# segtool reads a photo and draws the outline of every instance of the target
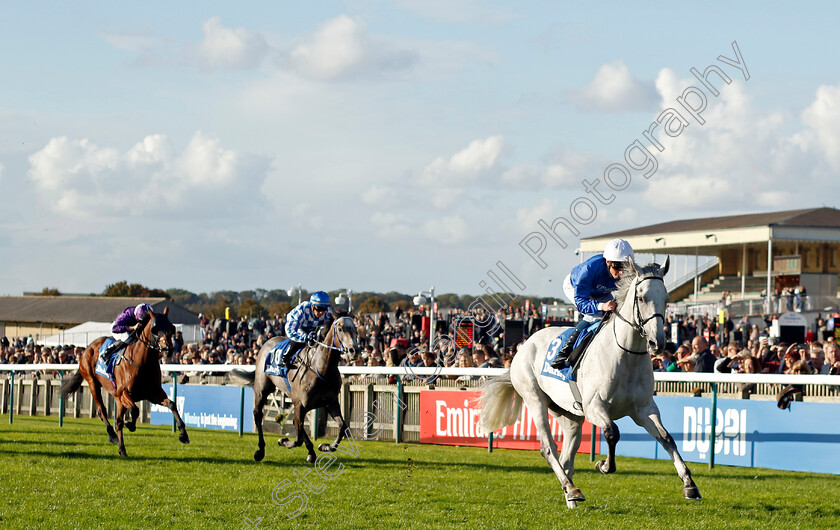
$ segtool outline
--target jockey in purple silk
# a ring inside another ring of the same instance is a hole
[[[146,318],[151,315],[153,308],[148,304],[142,303],[135,306],[131,306],[126,308],[116,317],[111,326],[111,331],[117,341],[100,354],[100,358],[107,363],[113,353],[135,341],[139,332],[141,324],[144,323]]]
[[[287,368],[291,368],[294,355],[304,347],[308,341],[315,338],[317,329],[334,317],[330,305],[330,296],[325,291],[319,291],[312,294],[309,301],[304,301],[292,310],[287,316],[285,328],[286,334],[291,341],[288,349],[284,355],[282,361]]]

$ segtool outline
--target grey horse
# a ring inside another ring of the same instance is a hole
[[[339,423],[339,434],[331,444],[320,444],[319,451],[335,451],[349,427],[342,415],[338,398],[342,383],[342,377],[338,369],[340,357],[345,352],[354,361],[359,350],[356,328],[352,318],[342,316],[332,321],[328,321],[321,329],[317,338],[298,353],[296,362],[287,375],[291,390],[281,376],[267,375],[264,371],[266,356],[283,337],[273,337],[261,347],[256,360],[256,370],[252,372],[237,370],[230,372],[235,383],[254,386],[254,403],[253,416],[259,437],[258,448],[254,455],[255,461],[261,461],[265,454],[265,443],[263,433],[263,408],[270,394],[277,388],[292,399],[294,410],[295,441],[285,438],[278,440],[278,444],[290,449],[305,444],[308,452],[307,461],[314,464],[316,456],[312,442],[304,430],[304,418],[308,411],[324,407],[333,419]]]
[[[614,420],[628,415],[657,440],[669,454],[684,485],[683,496],[689,499],[701,499],[700,493],[671,436],[662,424],[658,407],[653,399],[654,381],[650,354],[661,353],[665,343],[664,316],[668,295],[663,279],[669,267],[669,258],[662,267],[655,263],[641,268],[633,260],[619,282],[615,294],[618,307],[591,342],[577,369],[577,396],[569,383],[544,375],[547,347],[562,328],[546,328],[532,335],[522,346],[512,362],[510,371],[489,381],[483,388],[481,418],[485,432],[492,432],[518,420],[523,399],[536,423],[542,454],[562,484],[568,508],[573,508],[586,499],[572,481],[574,470],[574,457],[580,445],[584,418],[602,429],[608,445],[607,459],[598,462],[595,467],[603,473],[613,473],[615,469],[615,448],[620,435]],[[549,426],[548,413],[556,417],[563,432],[563,448],[559,457]]]

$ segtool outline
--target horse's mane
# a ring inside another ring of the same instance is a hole
[[[628,267],[617,282],[616,287],[613,292],[614,299],[618,305],[617,310],[620,310],[626,298],[627,293],[635,278],[639,276],[654,275],[660,276],[661,265],[655,263],[650,263],[641,267],[637,266],[635,274],[632,269]]]

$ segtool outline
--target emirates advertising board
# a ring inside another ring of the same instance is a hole
[[[482,429],[480,423],[479,391],[459,391],[425,390],[420,392],[420,443],[485,447],[488,443],[488,435]],[[493,432],[493,447],[513,449],[539,449],[540,445],[537,435],[536,425],[527,407],[523,404],[519,418],[514,424]],[[582,441],[578,451],[586,453],[590,452],[592,430],[591,423],[584,421]],[[559,449],[563,446],[560,425],[549,415],[550,431]],[[600,429],[596,433],[596,453],[600,448]]]

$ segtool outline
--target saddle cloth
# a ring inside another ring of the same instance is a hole
[[[264,370],[266,374],[277,376],[286,377],[287,369],[282,361],[283,356],[289,349],[291,341],[290,339],[286,339],[277,343],[266,356]],[[296,353],[294,357],[298,357]]]
[[[113,385],[116,387],[114,375],[114,369],[121,361],[123,357],[122,353],[126,348],[122,348],[116,352],[112,353],[111,357],[105,362],[99,357],[96,364],[95,373],[109,378]],[[100,355],[109,347],[117,341],[113,338],[108,336],[99,349],[99,353]]]
[[[569,328],[558,335],[548,346],[542,368],[541,375],[554,378],[566,382],[575,380],[572,373],[573,367],[568,367],[561,370],[555,369],[551,367],[551,363],[558,355],[560,349],[572,333],[575,328]],[[595,321],[581,332],[576,341],[574,348],[579,347],[589,334],[594,333],[602,322]]]

